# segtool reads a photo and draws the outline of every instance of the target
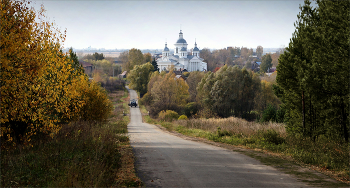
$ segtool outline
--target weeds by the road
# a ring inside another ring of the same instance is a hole
[[[221,118],[199,119],[191,119],[184,121],[178,121],[174,123],[192,129],[199,129],[211,132],[216,132],[218,127],[223,131],[225,131],[233,135],[241,135],[247,137],[253,136],[260,131],[272,130],[282,136],[286,136],[286,132],[285,129],[284,124],[272,122],[268,122],[263,124],[262,123],[250,122],[243,119],[238,118],[234,117],[227,118]]]
[[[199,119],[181,120],[170,122],[164,122],[145,116],[146,122],[163,126],[169,131],[175,131],[188,136],[204,138],[214,141],[247,148],[258,149],[283,156],[292,157],[297,163],[311,165],[321,171],[332,176],[336,179],[344,182],[349,183],[349,144],[347,143],[340,144],[328,139],[324,137],[320,137],[314,141],[307,138],[298,138],[291,136],[287,136],[285,129],[283,124],[273,123],[260,124],[253,122],[249,122],[242,119],[232,117],[223,119]]]
[[[125,120],[128,125],[130,121],[129,116],[126,115],[130,114],[130,109],[128,105],[129,103],[130,97],[128,92],[127,89],[124,89],[124,93],[121,99],[120,99],[122,103],[122,107],[121,105],[123,116],[124,116],[123,118],[124,122]]]
[[[142,184],[135,174],[133,156],[128,138],[125,134],[127,131],[127,123],[123,118],[123,103],[120,99],[124,94],[124,90],[108,94],[115,108],[107,124],[96,124],[92,122],[77,122],[63,126],[58,135],[52,139],[47,137],[45,141],[37,141],[32,148],[23,148],[19,147],[14,150],[1,152],[1,187],[32,187],[36,186],[41,187],[91,187],[130,186],[134,187]]]

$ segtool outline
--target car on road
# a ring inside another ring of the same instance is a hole
[[[134,106],[137,107],[137,103],[135,99],[132,99],[129,104],[130,107]]]

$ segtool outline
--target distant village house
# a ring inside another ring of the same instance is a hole
[[[125,71],[121,74],[119,74],[119,78],[126,78],[127,71]]]
[[[94,66],[91,64],[87,62],[80,60],[79,61],[79,62],[82,66],[83,67],[85,72],[87,75],[91,75],[94,69]]]

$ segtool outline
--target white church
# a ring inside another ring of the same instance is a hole
[[[158,59],[157,60],[159,71],[168,70],[169,70],[169,68],[173,66],[174,67],[176,71],[180,71],[187,70],[188,72],[197,71],[207,71],[207,63],[203,62],[204,59],[200,58],[199,56],[200,52],[197,46],[196,41],[195,43],[195,47],[194,47],[192,55],[188,55],[187,46],[188,45],[186,41],[183,37],[183,33],[180,29],[179,38],[175,44],[174,53],[175,54],[170,54],[169,47],[168,49],[167,44],[165,44],[165,48],[162,52],[162,57]]]

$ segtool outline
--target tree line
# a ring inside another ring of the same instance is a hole
[[[349,139],[349,45],[349,1],[326,1],[316,0],[317,6],[312,8],[309,0],[305,0],[305,4],[300,7],[301,12],[298,15],[298,19],[295,24],[296,29],[286,50],[279,58],[279,64],[277,68],[277,94],[283,102],[283,106],[286,110],[287,125],[290,132],[301,134],[315,139],[322,134],[333,139],[338,139],[343,138],[347,143]]]
[[[213,117],[224,117],[235,116],[251,120],[259,119],[269,104],[275,108],[279,108],[280,101],[274,94],[272,84],[265,81],[261,81],[257,74],[244,68],[242,69],[236,66],[225,66],[215,73],[209,72],[191,72],[187,74],[186,82],[183,77],[177,77],[172,71],[168,72],[164,71],[160,73],[154,70],[154,67],[149,63],[137,65],[130,71],[127,78],[130,83],[130,88],[137,90],[142,96],[140,103],[146,105],[152,117],[157,117],[160,112],[164,110],[171,110],[189,117],[202,117],[206,118]]]
[[[141,50],[133,48],[128,51],[126,51],[120,54],[119,59],[121,62],[122,60],[122,66],[123,70],[128,72],[128,73],[133,69],[135,65],[141,65],[148,62],[152,63],[152,57],[150,53],[142,54]]]
[[[242,68],[244,67],[249,70],[253,70],[256,72],[263,73],[267,72],[267,70],[273,66],[277,66],[280,53],[282,53],[284,49],[280,49],[277,53],[273,54],[267,54],[263,56],[263,46],[257,46],[255,56],[253,56],[253,49],[245,47],[228,47],[227,49],[211,50],[207,48],[202,49],[200,53],[200,57],[204,59],[208,66],[208,71],[214,72],[224,65],[235,66]],[[260,69],[252,64],[252,62],[262,62],[260,68]]]

